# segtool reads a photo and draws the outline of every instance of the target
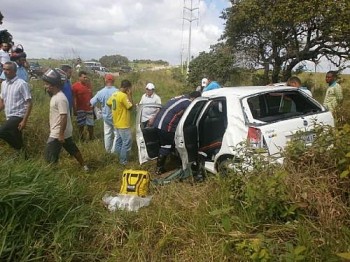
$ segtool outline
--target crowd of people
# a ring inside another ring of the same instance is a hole
[[[45,159],[50,163],[57,163],[62,147],[71,155],[75,157],[84,170],[89,170],[73,138],[72,116],[75,116],[80,140],[86,140],[84,133],[86,128],[89,140],[94,139],[95,108],[100,108],[103,120],[104,138],[104,146],[107,153],[116,153],[119,157],[120,164],[124,166],[128,163],[132,142],[132,134],[131,111],[136,105],[151,104],[162,104],[161,99],[155,92],[155,85],[149,82],[145,87],[145,91],[138,104],[133,104],[132,85],[129,80],[122,80],[119,90],[114,84],[115,78],[111,73],[104,76],[105,86],[94,95],[92,87],[87,72],[80,70],[78,74],[78,81],[71,85],[72,67],[69,65],[62,65],[61,68],[50,69],[45,72],[42,78],[44,82],[45,89],[50,96],[50,108],[49,119],[50,131],[45,150]],[[0,50],[0,79],[1,83],[0,102],[0,111],[4,110],[6,120],[0,125],[0,138],[7,142],[13,148],[25,154],[22,131],[26,127],[32,108],[32,100],[27,68],[26,54],[22,46],[13,47],[13,43],[2,42]],[[220,84],[210,75],[202,79],[201,84],[196,90],[188,95],[175,97],[166,102],[164,106],[157,108],[147,108],[143,111],[141,122],[143,128],[152,127],[156,128],[160,143],[159,154],[156,169],[157,175],[165,172],[164,166],[167,157],[174,148],[174,138],[177,125],[182,115],[191,102],[203,92],[221,88]],[[343,97],[342,88],[337,82],[337,72],[329,71],[326,75],[327,88],[323,105],[332,112],[342,103]],[[301,81],[298,77],[294,76],[287,80],[287,86],[298,88],[311,97],[311,91],[301,85]],[[3,17],[0,12],[0,25]]]

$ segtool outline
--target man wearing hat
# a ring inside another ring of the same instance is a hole
[[[51,96],[49,121],[50,127],[50,133],[45,150],[45,158],[48,163],[57,163],[59,159],[59,156],[62,146],[72,157],[73,155],[86,172],[90,169],[85,164],[80,151],[74,142],[72,138],[73,127],[72,126],[71,118],[68,101],[62,90],[63,85],[66,80],[66,76],[63,70],[57,69],[48,69],[42,77],[46,91]]]
[[[29,87],[27,83],[16,75],[17,68],[16,63],[9,61],[4,64],[3,68],[3,72],[6,77],[6,80],[2,82],[1,86],[0,101],[0,111],[5,110],[6,121],[0,126],[0,138],[4,140],[12,147],[17,150],[23,149],[23,144],[22,131],[26,126],[32,107],[32,99]]]
[[[115,80],[113,74],[105,74],[105,87],[98,91],[94,97],[90,100],[91,106],[95,107],[98,103],[101,108],[102,116],[104,123],[104,143],[106,152],[110,153],[114,151],[113,149],[113,145],[116,141],[116,134],[114,129],[111,109],[106,104],[107,100],[111,97],[112,94],[119,90],[113,85]]]
[[[202,92],[204,88],[208,85],[208,80],[207,78],[203,78],[201,81],[201,85],[196,88],[196,91]]]
[[[155,85],[152,83],[148,83],[145,88],[145,93],[141,98],[139,105],[146,104],[161,104],[161,99],[155,92]],[[157,108],[147,107],[142,110],[142,114],[141,121],[143,127],[152,126],[155,118],[159,110],[158,106]]]

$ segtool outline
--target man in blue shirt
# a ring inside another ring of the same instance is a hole
[[[207,91],[221,88],[221,86],[218,82],[214,81],[213,82],[211,77],[208,77],[208,82],[207,86],[203,89],[203,92]]]
[[[25,65],[26,61],[26,53],[24,52],[20,52],[22,53],[16,53],[11,57],[11,61],[15,62],[15,63],[17,67],[16,75],[21,79],[28,83],[29,81],[29,76],[27,71],[24,65]],[[0,77],[0,78],[2,81],[6,79],[5,73],[3,71]]]
[[[156,173],[159,175],[165,172],[165,168],[164,167],[167,156],[171,153],[174,147],[174,140],[176,128],[183,114],[186,109],[191,103],[195,98],[201,96],[201,94],[199,91],[195,91],[187,95],[180,96],[170,99],[160,110],[156,117],[153,125],[157,130],[160,142],[159,157],[158,155]]]
[[[68,101],[69,105],[70,112],[72,112],[73,104],[73,97],[71,84],[70,80],[72,73],[72,67],[68,65],[61,65],[61,70],[65,72],[67,79],[64,84],[62,90],[62,91],[65,95]]]
[[[105,150],[109,153],[114,152],[114,146],[113,146],[116,142],[116,132],[114,129],[112,118],[112,113],[109,106],[105,105],[107,101],[113,93],[117,92],[118,90],[114,85],[114,76],[111,74],[105,74],[105,87],[98,91],[94,97],[90,100],[91,106],[95,106],[100,103],[102,113],[102,117],[104,121],[104,138]]]

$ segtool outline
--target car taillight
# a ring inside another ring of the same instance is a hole
[[[251,145],[253,147],[257,148],[261,148],[262,146],[262,137],[261,130],[257,128],[253,127],[249,127],[248,132],[248,138],[247,136],[248,144]]]

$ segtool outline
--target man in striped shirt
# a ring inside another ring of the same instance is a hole
[[[159,157],[158,155],[157,163],[156,174],[160,175],[166,171],[164,167],[167,156],[170,154],[174,147],[174,140],[176,128],[185,110],[195,98],[201,96],[201,94],[199,91],[195,91],[187,95],[180,96],[170,99],[161,109],[157,115],[154,122],[153,126],[157,129],[160,142]]]
[[[14,62],[6,62],[3,67],[6,79],[1,85],[0,110],[1,112],[4,108],[6,119],[6,121],[1,125],[0,130],[0,138],[4,140],[12,147],[17,150],[23,149],[23,142],[22,131],[26,126],[32,107],[32,100],[29,86],[25,81],[19,78],[16,74],[17,67]]]

